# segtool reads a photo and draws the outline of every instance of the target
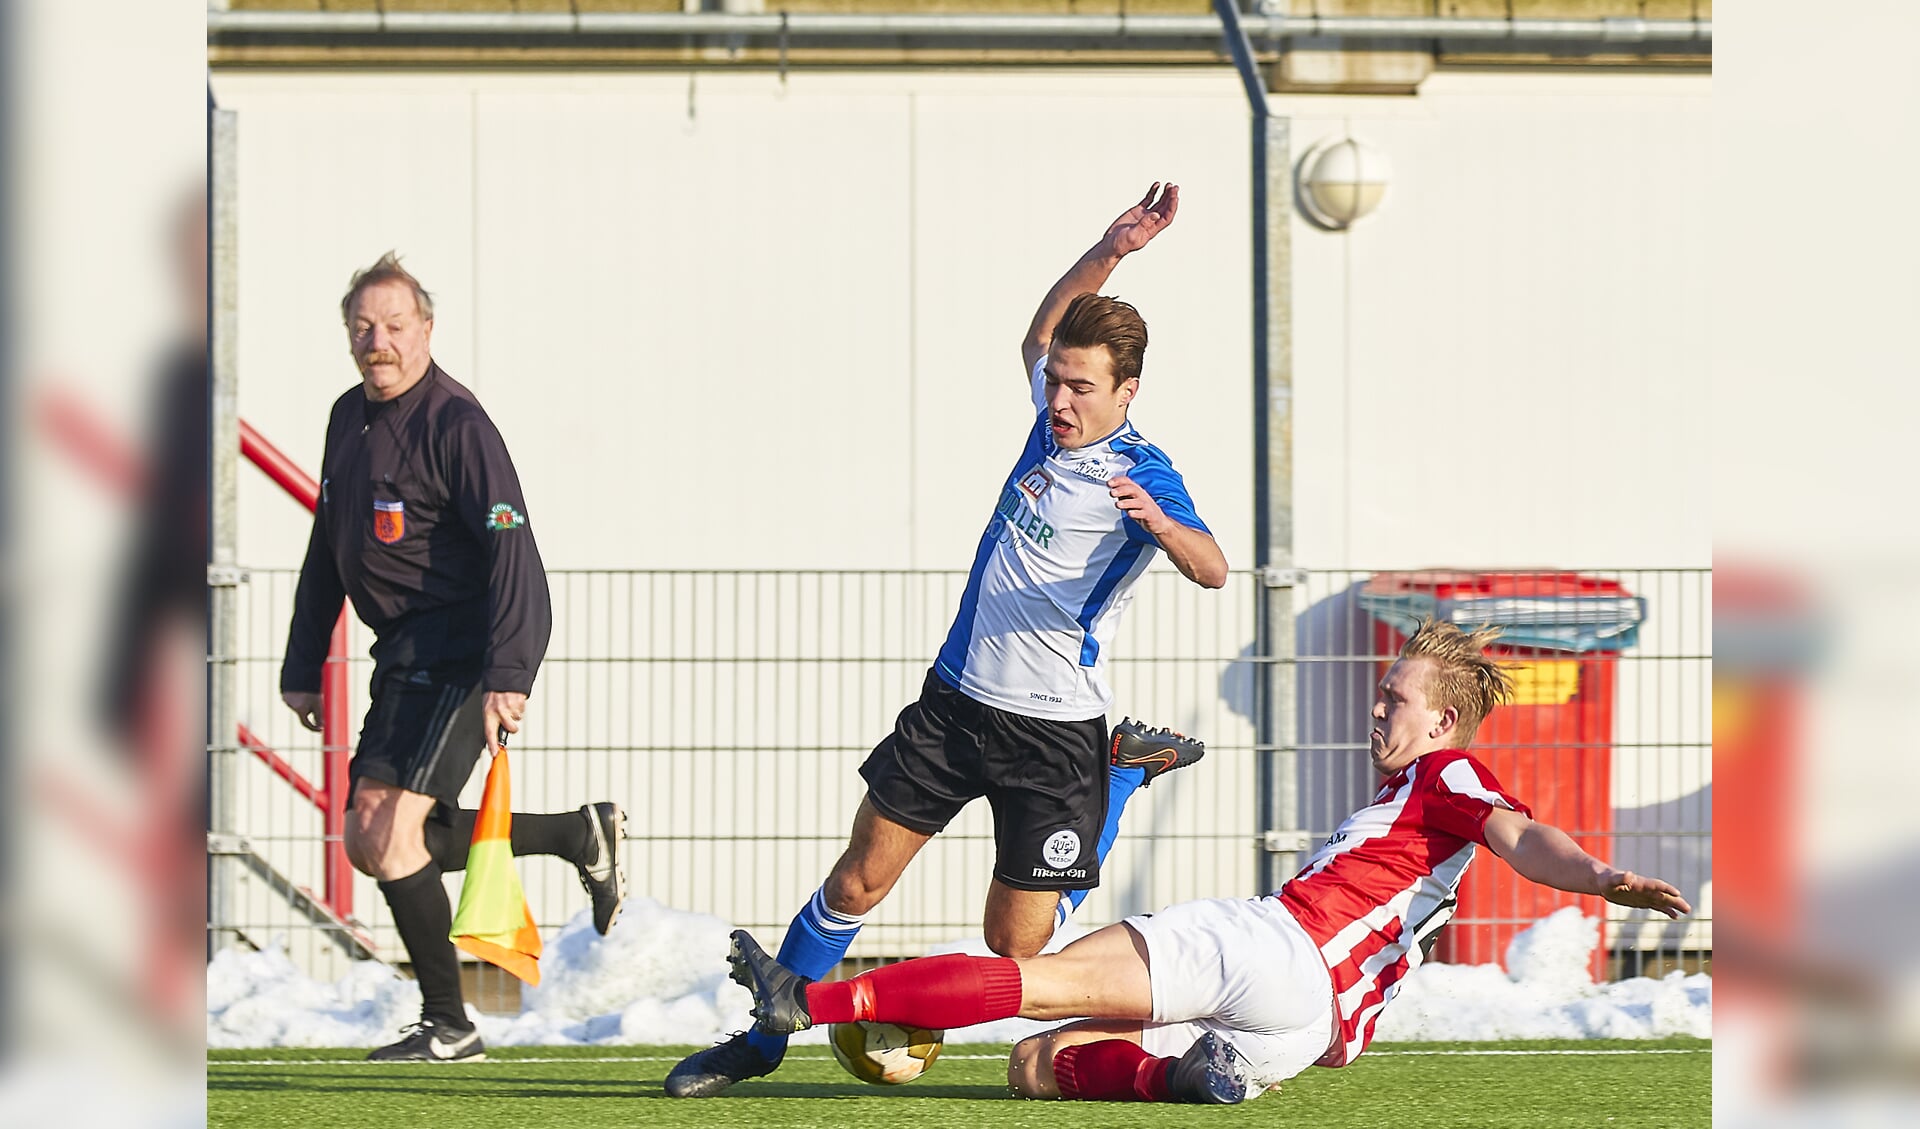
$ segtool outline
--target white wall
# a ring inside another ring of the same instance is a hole
[[[961,567],[1026,417],[1014,348],[1039,293],[1151,179],[1180,179],[1185,207],[1175,228],[1109,285],[1143,307],[1155,334],[1137,419],[1178,461],[1236,564],[1250,561],[1247,131],[1243,98],[1229,73],[1055,74],[755,75],[371,75],[243,72],[217,76],[216,92],[242,119],[243,413],[311,465],[326,404],[354,378],[333,309],[350,271],[395,246],[439,297],[436,356],[482,395],[515,447],[548,559],[574,567]],[[1297,148],[1349,131],[1392,157],[1395,179],[1382,211],[1343,235],[1295,223],[1296,557],[1315,567],[1397,567],[1427,564],[1698,565],[1707,562],[1702,417],[1708,79],[1689,75],[1438,74],[1417,98],[1279,97]],[[294,564],[299,521],[261,489],[248,491],[245,558]]]
[[[516,454],[547,560],[571,567],[964,567],[1031,417],[1017,347],[1035,303],[1058,274],[1154,179],[1182,178],[1188,203],[1177,228],[1109,287],[1141,305],[1155,334],[1136,422],[1172,453],[1235,560],[1248,560],[1246,153],[1236,87],[1219,76],[1180,79],[1169,94],[1108,78],[1099,98],[1058,77],[849,77],[704,76],[615,75],[220,75],[216,91],[242,118],[243,413],[304,463],[316,463],[326,404],[355,378],[334,309],[351,271],[396,246],[437,297],[436,357],[481,394]],[[299,518],[257,485],[243,496],[244,558],[261,563],[298,563]],[[1050,136],[1079,133],[1072,154],[1048,154]]]
[[[1434,565],[1703,566],[1710,562],[1706,496],[1707,223],[1711,215],[1709,81],[1705,76],[1442,73],[1428,80],[1418,98],[1282,98],[1278,110],[1291,115],[1296,157],[1318,140],[1354,135],[1393,161],[1393,181],[1381,210],[1343,234],[1294,223],[1297,557],[1316,566],[1378,568]]]

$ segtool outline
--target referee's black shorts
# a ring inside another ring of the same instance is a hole
[[[485,746],[483,708],[485,693],[478,673],[447,674],[423,670],[393,669],[375,674],[371,702],[350,767],[351,780],[374,779],[413,792],[430,795],[454,808]]]
[[[997,854],[994,877],[1012,888],[1040,891],[1095,888],[1100,880],[1096,847],[1106,814],[1108,757],[1105,718],[1067,722],[1028,717],[978,703],[929,671],[920,698],[900,712],[894,732],[882,740],[859,769],[869,788],[868,799],[882,815],[920,834],[938,834],[971,800],[984,796],[993,809]]]

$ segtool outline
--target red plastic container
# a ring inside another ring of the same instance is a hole
[[[1531,807],[1534,817],[1563,829],[1588,851],[1603,859],[1612,857],[1612,755],[1618,651],[1634,642],[1646,605],[1617,582],[1564,572],[1431,572],[1380,574],[1363,586],[1360,603],[1374,618],[1375,653],[1394,656],[1417,620],[1428,614],[1469,627],[1492,621],[1506,629],[1505,639],[1526,645],[1498,646],[1488,653],[1516,665],[1515,702],[1496,709],[1480,727],[1471,749],[1511,793]],[[1512,937],[1562,906],[1576,905],[1588,916],[1604,916],[1604,905],[1593,898],[1561,892],[1520,878],[1502,861],[1483,851],[1460,884],[1457,916],[1439,937],[1431,959],[1464,964],[1503,963]],[[1605,974],[1604,933],[1590,960],[1596,980]]]

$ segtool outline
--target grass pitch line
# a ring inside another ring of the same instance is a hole
[[[1472,1057],[1577,1057],[1711,1054],[1712,1047],[1695,1048],[1601,1049],[1510,1049],[1384,1050],[1368,1052],[1367,1057],[1426,1057],[1449,1056]],[[491,1057],[479,1062],[450,1065],[486,1066],[504,1064],[608,1063],[615,1064],[678,1063],[684,1056],[576,1056],[572,1057]],[[347,1059],[209,1059],[208,1067],[233,1066],[353,1066],[385,1067],[416,1064],[367,1061],[363,1058]],[[942,1061],[1002,1061],[1006,1054],[951,1054],[941,1056]],[[789,1054],[785,1062],[833,1062],[831,1056],[799,1056]]]
[[[1388,1050],[1366,1052],[1368,1057],[1409,1056],[1599,1056],[1626,1055],[1678,1055],[1711,1053],[1712,1047],[1693,1048],[1603,1049],[1506,1049]]]

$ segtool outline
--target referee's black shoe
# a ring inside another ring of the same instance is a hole
[[[1110,764],[1117,768],[1142,768],[1146,772],[1142,786],[1148,785],[1160,775],[1197,762],[1205,755],[1204,742],[1164,728],[1151,728],[1129,718],[1114,727],[1110,742]]]
[[[1206,1032],[1170,1067],[1167,1077],[1168,1089],[1175,1102],[1196,1104],[1237,1104],[1247,1099],[1248,1085],[1230,1045],[1215,1032]]]
[[[580,881],[591,899],[594,927],[599,934],[606,935],[618,917],[624,901],[625,875],[619,864],[619,852],[624,841],[625,816],[622,807],[610,801],[584,805],[581,810],[589,825],[589,851],[586,860],[577,864]]]
[[[666,1077],[664,1087],[669,1098],[714,1097],[738,1081],[770,1074],[779,1064],[778,1060],[770,1061],[750,1043],[744,1032],[733,1035],[726,1041],[690,1055],[675,1066]]]
[[[767,1035],[786,1035],[809,1029],[813,1025],[806,999],[806,987],[813,982],[788,969],[764,951],[745,929],[731,932],[729,958],[732,979],[750,990],[753,998],[753,1013],[756,1029]]]
[[[426,1017],[403,1030],[403,1037],[394,1043],[376,1049],[367,1056],[369,1062],[477,1062],[486,1060],[484,1045],[476,1029],[456,1029]]]

